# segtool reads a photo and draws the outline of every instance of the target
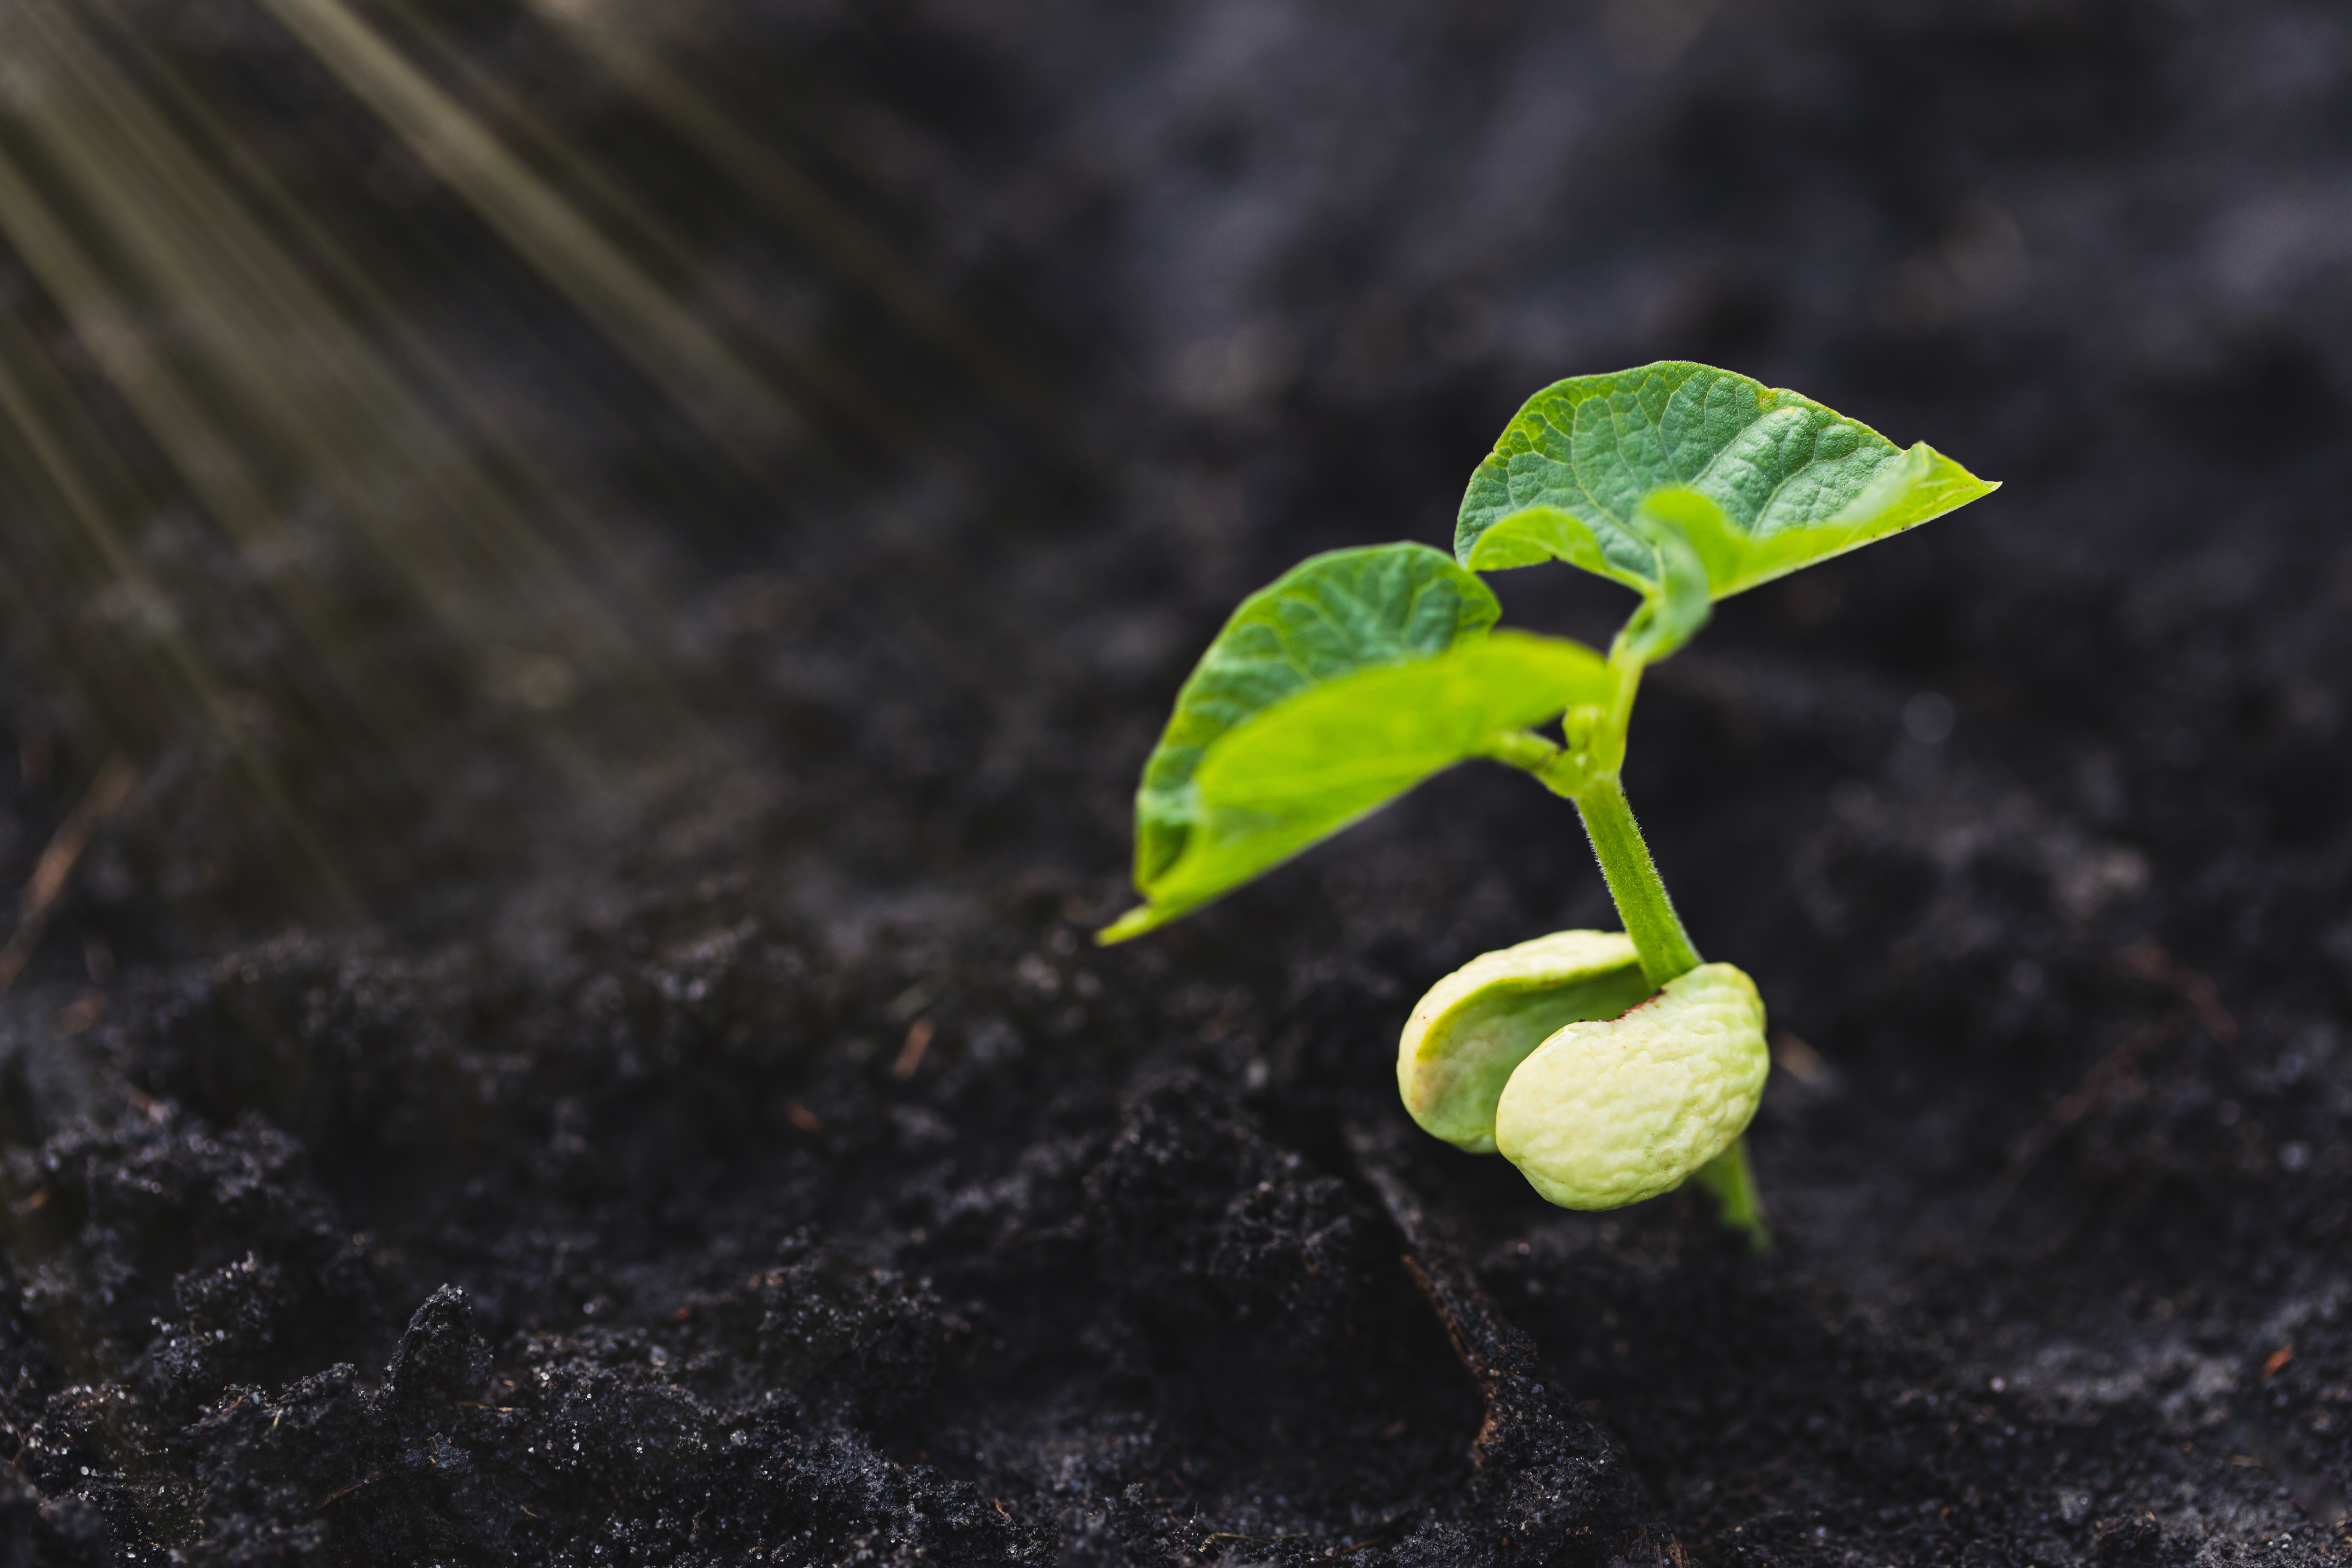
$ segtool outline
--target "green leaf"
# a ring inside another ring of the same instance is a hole
[[[1434,658],[1363,670],[1315,685],[1230,729],[1204,748],[1181,802],[1186,826],[1176,858],[1137,883],[1149,900],[1099,934],[1105,943],[1138,935],[1202,906],[1368,815],[1440,771],[1492,749],[1502,737],[1552,718],[1573,703],[1605,700],[1614,682],[1601,656],[1577,643],[1508,631],[1467,637]]]
[[[1557,558],[1655,597],[1666,584],[1658,540],[1667,533],[1687,540],[1705,567],[1710,597],[1718,599],[1931,520],[1995,489],[1924,443],[1902,449],[1874,430],[1801,396],[1728,372],[1685,362],[1662,362],[1636,369],[1559,382],[1528,401],[1472,478],[1457,521],[1455,553],[1463,564],[1485,572]]]
[[[1636,513],[1633,523],[1649,539],[1655,555],[1656,579],[1643,590],[1643,601],[1621,634],[1620,646],[1642,664],[1661,661],[1689,641],[1712,616],[1711,577],[1705,561],[1676,518],[1690,510],[1672,504],[1685,496],[1711,506],[1688,490],[1674,490],[1652,497]]]
[[[1195,816],[1192,779],[1204,750],[1221,736],[1268,708],[1327,681],[1371,668],[1435,657],[1464,637],[1483,633],[1499,618],[1499,605],[1486,585],[1440,551],[1414,542],[1339,550],[1310,558],[1241,604],[1181,689],[1169,724],[1146,765],[1136,802],[1136,883],[1146,889],[1181,858]]]

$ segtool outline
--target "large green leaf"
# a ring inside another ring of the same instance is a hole
[[[1182,793],[1183,831],[1176,857],[1137,880],[1148,901],[1100,934],[1103,942],[1125,941],[1197,908],[1353,823],[1442,770],[1486,752],[1498,738],[1556,716],[1572,704],[1607,700],[1614,681],[1600,654],[1573,642],[1508,631],[1470,636],[1433,658],[1363,670],[1307,687],[1208,742]]]
[[[1241,604],[1181,688],[1170,722],[1146,765],[1136,802],[1136,882],[1147,889],[1180,858],[1197,811],[1192,783],[1205,747],[1271,706],[1328,681],[1371,668],[1433,658],[1464,637],[1483,633],[1499,618],[1499,605],[1485,584],[1437,549],[1410,542],[1334,551],[1310,558]]]
[[[1664,586],[1658,542],[1663,532],[1686,539],[1705,566],[1710,595],[1717,599],[1933,519],[1996,489],[1923,443],[1902,449],[1871,428],[1793,393],[1696,363],[1662,362],[1636,369],[1561,381],[1525,404],[1472,479],[1456,523],[1455,554],[1468,567],[1487,571],[1559,558],[1655,597]]]

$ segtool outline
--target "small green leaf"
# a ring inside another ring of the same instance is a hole
[[[1711,574],[1684,521],[1694,509],[1675,503],[1686,499],[1712,510],[1712,504],[1689,490],[1668,490],[1649,499],[1637,512],[1633,523],[1649,538],[1655,554],[1656,580],[1643,589],[1644,599],[1620,636],[1623,650],[1643,664],[1661,661],[1689,641],[1712,616]]]
[[[1137,799],[1135,879],[1147,888],[1180,858],[1195,816],[1192,782],[1204,750],[1222,735],[1272,706],[1322,683],[1367,669],[1434,657],[1465,637],[1483,633],[1499,618],[1499,605],[1486,584],[1437,549],[1410,542],[1334,551],[1310,558],[1241,604],[1179,692],[1173,713],[1144,771]]]
[[[1554,717],[1571,704],[1606,700],[1613,679],[1600,655],[1578,643],[1514,632],[1469,637],[1435,658],[1360,671],[1310,687],[1233,727],[1204,746],[1179,803],[1185,826],[1176,857],[1137,882],[1149,900],[1098,935],[1103,942],[1122,942],[1195,910],[1360,819],[1441,771],[1491,749],[1498,738]]]
[[[1457,521],[1456,554],[1464,564],[1483,572],[1558,559],[1655,596],[1664,582],[1657,539],[1668,531],[1687,540],[1704,565],[1715,600],[1931,520],[1997,489],[1922,443],[1902,449],[1872,429],[1798,395],[1725,371],[1685,362],[1662,362],[1634,370],[1561,381],[1528,401],[1472,478]]]

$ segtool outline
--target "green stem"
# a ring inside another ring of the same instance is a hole
[[[1627,802],[1618,770],[1643,661],[1636,657],[1612,657],[1619,685],[1610,709],[1572,711],[1567,721],[1569,746],[1564,749],[1525,731],[1496,736],[1482,749],[1486,756],[1528,772],[1552,790],[1575,801],[1626,931],[1633,942],[1646,979],[1654,991],[1699,966],[1703,961],[1682,924]],[[1772,1246],[1771,1233],[1743,1135],[1692,1178],[1717,1202],[1720,1223],[1744,1235],[1752,1251],[1761,1253]]]
[[[1619,776],[1613,772],[1592,780],[1574,798],[1612,897],[1652,988],[1658,989],[1698,966],[1703,962],[1682,924],[1631,810]]]
[[[1627,801],[1619,774],[1612,772],[1591,781],[1574,797],[1625,928],[1634,943],[1647,981],[1655,990],[1696,968],[1703,962],[1676,913]],[[1696,1180],[1717,1201],[1720,1223],[1743,1234],[1752,1251],[1762,1252],[1771,1246],[1770,1231],[1743,1136],[1696,1173]]]
[[[1712,1196],[1717,1205],[1719,1223],[1743,1234],[1752,1253],[1763,1253],[1772,1247],[1772,1234],[1743,1135],[1696,1173],[1693,1179]]]

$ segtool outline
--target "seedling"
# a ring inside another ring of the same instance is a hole
[[[1769,1237],[1741,1136],[1757,1108],[1769,1065],[1762,1004],[1749,977],[1730,964],[1703,963],[1669,899],[1620,783],[1629,723],[1643,671],[1691,639],[1718,600],[1932,520],[1995,489],[1923,443],[1906,448],[1803,396],[1703,364],[1665,363],[1557,383],[1528,401],[1472,478],[1458,516],[1453,556],[1412,542],[1336,551],[1308,559],[1242,604],[1183,686],[1137,794],[1135,881],[1147,900],[1099,934],[1107,944],[1141,935],[1241,886],[1454,764],[1479,757],[1520,769],[1577,805],[1625,931],[1559,932],[1480,957],[1434,986],[1414,1011],[1400,1040],[1399,1084],[1408,1111],[1433,1134],[1472,1152],[1501,1152],[1549,1201],[1576,1209],[1610,1209],[1668,1191],[1696,1174],[1729,1224],[1760,1247]],[[1556,560],[1625,584],[1640,600],[1605,656],[1568,639],[1496,628],[1500,605],[1477,574]]]

